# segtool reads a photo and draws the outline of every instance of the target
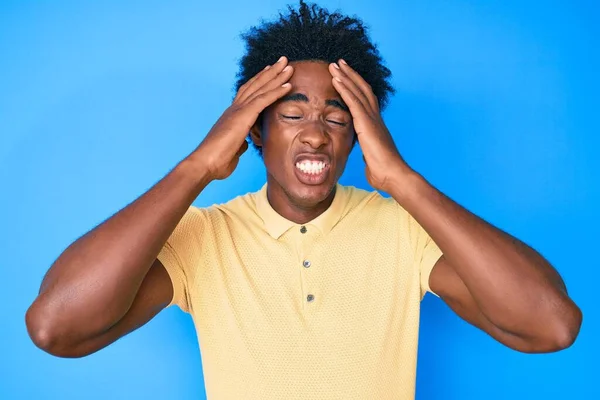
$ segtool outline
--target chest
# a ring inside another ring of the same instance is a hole
[[[343,226],[324,235],[311,228],[288,232],[279,239],[268,238],[251,232],[223,236],[211,254],[206,254],[196,279],[194,310],[208,319],[224,321],[251,329],[276,329],[285,326],[300,330],[308,330],[334,322],[339,325],[370,324],[373,319],[386,320],[403,318],[402,311],[411,303],[419,299],[418,275],[413,268],[412,256],[401,243],[402,238],[390,233],[390,229],[375,229],[355,224],[350,226]]]

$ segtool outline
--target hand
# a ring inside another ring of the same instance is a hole
[[[212,128],[199,146],[190,157],[199,161],[208,171],[210,179],[225,179],[234,171],[238,164],[239,158],[247,149],[248,145],[245,139],[262,111],[290,91],[291,85],[287,82],[293,74],[293,67],[289,65],[286,58],[282,57],[278,62],[267,67],[252,78],[240,88],[232,104],[222,115]]]
[[[395,174],[411,171],[398,152],[391,135],[384,123],[380,113],[378,101],[369,84],[343,60],[336,64],[330,64],[329,69],[333,77],[332,81],[333,85],[349,108],[353,118],[353,123],[366,165],[365,173],[369,184],[376,189],[388,192],[391,181]]]

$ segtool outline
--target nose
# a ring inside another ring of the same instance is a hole
[[[299,135],[299,140],[303,143],[308,145],[314,149],[318,149],[325,145],[329,143],[329,135],[326,128],[325,124],[321,121],[314,121],[314,122],[303,127],[303,128]]]

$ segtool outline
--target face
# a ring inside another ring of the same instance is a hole
[[[340,96],[331,83],[332,77],[325,62],[315,62],[304,61],[289,63],[295,68],[290,81],[292,89],[288,95],[266,109],[263,114],[262,129],[254,129],[252,136],[255,144],[262,147],[263,157],[267,172],[267,179],[270,198],[278,196],[280,201],[284,198],[289,204],[305,209],[313,208],[333,197],[335,185],[342,174],[352,147],[354,135],[351,115]]]

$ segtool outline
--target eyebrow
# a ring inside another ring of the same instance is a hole
[[[293,93],[283,97],[278,101],[281,103],[290,101],[310,102],[307,96],[301,93]],[[329,99],[325,101],[326,105],[332,106],[340,109],[346,112],[350,112],[346,104],[342,101],[335,99]]]

